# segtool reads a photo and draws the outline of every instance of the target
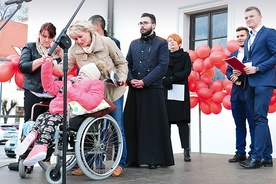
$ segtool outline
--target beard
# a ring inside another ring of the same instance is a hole
[[[140,31],[141,35],[147,37],[145,36],[149,36],[152,32],[152,29],[150,29],[148,30],[143,33],[141,29]]]

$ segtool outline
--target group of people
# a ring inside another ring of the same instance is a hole
[[[105,29],[105,21],[101,15],[95,15],[86,20],[78,20],[69,26],[68,34],[74,43],[70,48],[68,54],[68,72],[76,66],[78,70],[78,74],[74,82],[67,82],[67,103],[74,100],[78,102],[88,110],[94,109],[104,98],[111,100],[117,108],[110,114],[117,122],[122,133],[123,141],[123,150],[120,162],[112,175],[116,177],[121,175],[125,167],[138,167],[146,164],[151,169],[175,165],[170,134],[172,124],[177,124],[185,162],[191,161],[190,152],[190,96],[188,80],[192,66],[191,60],[188,53],[181,48],[182,40],[178,34],[171,34],[165,39],[155,34],[156,20],[155,15],[148,13],[143,13],[138,24],[140,29],[141,37],[131,42],[125,58],[120,49],[120,43],[116,38],[109,36]],[[264,27],[261,22],[262,18],[260,10],[256,7],[248,7],[245,11],[245,19],[250,31],[245,27],[236,28],[236,36],[240,49],[230,55],[236,57],[246,65],[244,69],[247,75],[241,75],[241,71],[228,67],[226,75],[233,83],[231,98],[232,112],[236,126],[236,154],[228,162],[240,162],[240,166],[250,169],[273,165],[272,156],[272,146],[267,117],[270,99],[276,86],[276,73],[275,69],[276,61],[276,30]],[[32,118],[35,122],[33,128],[25,138],[16,148],[15,153],[21,156],[34,142],[34,147],[24,161],[24,165],[31,166],[40,161],[48,161],[48,146],[51,142],[57,125],[63,123],[63,82],[61,78],[63,74],[63,49],[58,46],[51,56],[47,56],[56,35],[56,27],[49,22],[42,25],[36,42],[27,43],[22,51],[19,66],[20,71],[25,74],[23,86],[24,90],[24,97],[25,123]],[[115,71],[119,78],[118,85],[114,86],[103,81],[110,71]],[[246,119],[249,124],[251,139],[249,157],[246,157]],[[49,109],[38,109],[31,118],[32,105],[39,102],[49,102]],[[182,89],[183,99],[174,99],[169,95],[175,90]],[[82,170],[77,168],[72,174],[79,175],[83,174]],[[128,91],[124,107],[126,87],[125,82],[128,86]],[[53,70],[60,75],[54,77],[52,70]]]
[[[68,50],[68,72],[77,67],[78,74],[72,83],[69,75],[67,85],[63,87],[63,49],[58,46],[51,56],[47,55],[56,35],[56,27],[50,22],[43,24],[39,32],[38,40],[26,44],[22,51],[19,66],[20,71],[25,74],[23,85],[24,91],[24,97],[25,123],[31,119],[36,122],[30,132],[16,148],[15,153],[21,156],[33,143],[34,145],[23,164],[29,167],[40,161],[48,161],[49,148],[57,125],[63,123],[63,88],[67,86],[67,102],[76,101],[89,111],[95,107],[105,98],[113,102],[117,109],[110,114],[115,119],[119,126],[123,137],[123,150],[120,162],[112,175],[116,177],[121,175],[125,167],[147,165],[149,169],[155,169],[159,167],[166,167],[175,165],[170,134],[171,124],[177,124],[179,132],[182,148],[184,148],[184,161],[191,162],[189,141],[190,103],[188,79],[191,69],[191,61],[188,53],[181,48],[182,40],[178,34],[172,34],[166,39],[157,36],[155,32],[156,22],[155,15],[148,13],[143,13],[139,23],[141,37],[131,42],[126,58],[120,50],[120,43],[116,38],[109,36],[105,29],[105,21],[101,15],[95,15],[86,20],[78,20],[69,26],[67,32],[74,43]],[[168,99],[168,92],[175,89],[175,85],[181,85],[185,92],[183,100]],[[117,86],[102,81],[112,71],[116,72],[119,79]],[[49,108],[36,110],[35,115],[31,117],[32,106],[39,102],[49,102]],[[83,174],[80,168],[75,170],[72,174],[79,175]],[[126,83],[129,88],[124,107],[124,95],[126,91]]]
[[[273,166],[272,151],[272,144],[269,126],[267,117],[271,98],[276,84],[276,30],[262,25],[262,15],[260,10],[257,7],[251,6],[245,9],[245,19],[247,27],[237,27],[236,32],[236,37],[240,47],[239,50],[231,54],[231,56],[236,56],[245,66],[244,70],[246,74],[241,76],[241,71],[232,68],[228,66],[226,75],[233,83],[231,98],[232,112],[236,127],[236,153],[233,158],[227,160],[230,162],[239,162],[240,166],[244,168],[251,169],[259,168],[263,166],[268,167]],[[247,119],[251,139],[249,155],[250,156],[246,157],[246,121]],[[252,29],[250,31],[246,28]]]

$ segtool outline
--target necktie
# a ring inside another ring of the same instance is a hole
[[[256,34],[255,31],[250,31],[251,35],[250,33],[250,37],[248,42],[249,46],[248,44],[249,51],[251,48],[252,43],[253,44],[255,37]]]

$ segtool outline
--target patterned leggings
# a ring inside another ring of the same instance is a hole
[[[53,139],[55,132],[57,126],[62,123],[63,119],[63,115],[59,114],[50,114],[50,112],[46,112],[42,114],[41,114],[37,117],[36,121],[32,128],[32,131],[36,131],[38,133],[38,137],[36,141],[36,143],[41,144],[46,144],[48,145],[52,143],[52,139]]]

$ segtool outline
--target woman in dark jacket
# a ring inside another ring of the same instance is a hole
[[[44,91],[41,82],[41,65],[43,61],[42,56],[47,55],[50,48],[55,38],[56,34],[56,27],[52,23],[48,22],[42,25],[40,29],[38,38],[36,42],[30,42],[25,45],[22,50],[20,58],[19,68],[22,73],[25,74],[23,85],[24,93],[24,121],[30,121],[31,117],[34,122],[38,116],[49,109],[44,107],[36,107],[32,118],[31,114],[32,106],[36,103],[44,102],[48,103],[52,100],[53,96],[49,94]],[[59,47],[57,47],[52,56],[56,62],[60,62],[63,57],[63,50]]]
[[[190,134],[189,124],[190,122],[190,98],[188,81],[188,77],[191,71],[191,62],[189,54],[181,48],[182,40],[180,36],[176,34],[172,34],[167,38],[169,50],[170,50],[169,57],[169,63],[168,68],[166,74],[163,79],[163,84],[165,93],[166,105],[168,117],[169,124],[177,124],[179,130],[179,134],[181,142],[182,148],[184,148],[184,161],[188,162],[191,161],[190,154],[190,145],[189,147],[190,138],[189,140]],[[184,87],[184,99],[177,100],[172,98],[168,98],[168,93],[170,90],[174,90],[175,84],[180,85]]]

